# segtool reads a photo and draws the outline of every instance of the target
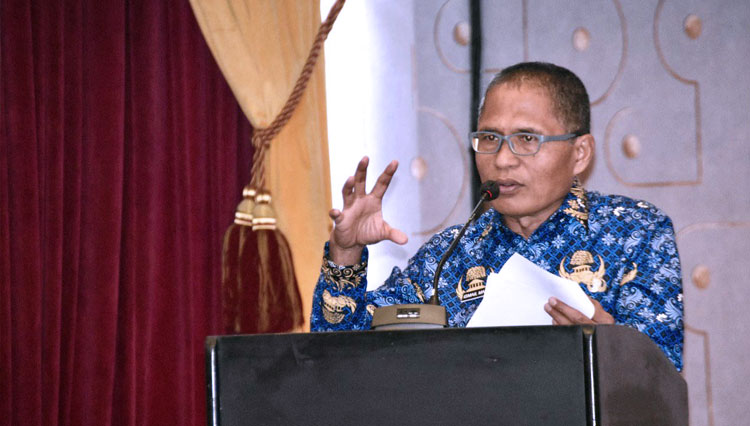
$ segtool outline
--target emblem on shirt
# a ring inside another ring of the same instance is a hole
[[[638,271],[638,267],[637,265],[634,261],[632,264],[634,268],[630,271],[624,274],[622,279],[620,283],[621,286],[626,284],[636,278]]]
[[[566,265],[567,256],[563,258],[559,266],[559,275],[564,278],[586,285],[589,291],[593,293],[602,292],[606,291],[607,285],[604,280],[605,270],[605,264],[603,258],[598,254],[599,264],[597,271],[593,271],[594,263],[594,257],[590,252],[581,250],[575,252],[571,257],[569,265],[574,272],[568,272]]]
[[[576,198],[568,200],[568,207],[562,210],[567,214],[575,219],[588,231],[588,200],[585,191],[577,180],[571,189],[571,192]]]
[[[333,296],[325,289],[322,295],[323,301],[322,312],[323,310],[323,315],[326,321],[332,324],[337,324],[341,322],[347,314],[352,313],[356,310],[357,304],[352,298],[343,295],[339,296]]]
[[[459,281],[456,287],[456,295],[461,302],[465,302],[479,298],[483,296],[485,292],[487,275],[484,266],[474,266],[476,267],[469,268]]]

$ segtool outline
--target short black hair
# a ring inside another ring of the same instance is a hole
[[[487,95],[494,87],[504,83],[519,84],[536,84],[548,92],[559,119],[568,132],[580,135],[590,133],[590,103],[588,94],[580,78],[571,71],[563,67],[545,62],[523,62],[505,68],[494,76],[487,88],[480,105],[479,114],[480,118],[484,110],[484,103]]]

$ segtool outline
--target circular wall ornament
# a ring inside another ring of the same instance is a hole
[[[412,159],[410,165],[410,171],[413,177],[419,181],[421,181],[425,176],[428,170],[428,166],[423,157],[417,156]]]
[[[454,41],[458,44],[462,46],[466,46],[469,44],[471,37],[471,27],[466,21],[462,21],[457,23],[454,27],[453,31],[453,35]]]
[[[693,283],[697,288],[701,289],[705,289],[709,286],[711,278],[710,275],[710,271],[708,267],[701,264],[693,268],[691,276]]]
[[[683,23],[684,31],[689,38],[694,40],[701,36],[702,28],[702,21],[697,15],[691,14],[685,18]]]
[[[577,51],[582,52],[588,49],[590,42],[591,36],[588,30],[582,27],[580,27],[574,30],[572,38],[572,42],[573,46]]]
[[[640,155],[641,145],[639,138],[632,134],[627,134],[622,141],[622,148],[623,152],[627,158],[632,159],[636,158]]]

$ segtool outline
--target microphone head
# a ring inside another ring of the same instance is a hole
[[[490,180],[484,182],[480,187],[480,193],[485,201],[490,201],[496,199],[499,195],[499,184],[495,181]]]

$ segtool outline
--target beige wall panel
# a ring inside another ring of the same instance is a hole
[[[746,344],[737,338],[750,335],[750,324],[737,319],[747,317],[746,308],[750,300],[748,293],[747,282],[750,272],[750,262],[738,262],[738,253],[750,253],[750,222],[709,222],[694,224],[685,228],[678,234],[683,270],[687,334],[685,375],[691,385],[690,389],[693,424],[732,424],[733,414],[745,409],[746,397],[739,389],[747,388],[747,371],[750,371],[750,360],[740,346]]]
[[[750,373],[746,353],[750,352],[750,263],[745,259],[750,251],[750,54],[750,3],[745,0],[710,2],[695,0],[482,0],[484,85],[500,68],[525,60],[551,61],[574,70],[588,87],[592,102],[592,132],[597,142],[596,159],[585,184],[591,189],[648,200],[664,210],[674,221],[682,259],[685,300],[685,376],[688,382],[692,425],[748,425],[750,405],[745,402]],[[399,34],[400,28],[385,22],[379,27],[400,51],[404,43],[413,43],[413,89],[417,140],[390,145],[386,142],[378,160],[383,164],[394,157],[410,167],[397,178],[410,183],[408,195],[400,194],[397,181],[383,208],[413,214],[414,220],[393,222],[409,234],[411,244],[420,245],[434,229],[464,221],[471,207],[467,174],[470,91],[468,32],[469,13],[467,0],[413,0],[413,34]],[[383,249],[403,266],[411,253],[395,247]],[[379,2],[382,10],[408,12],[403,1]]]
[[[740,0],[713,2],[693,0],[673,1],[561,0],[482,0],[484,85],[500,68],[524,60],[544,60],[564,65],[580,75],[589,90],[592,102],[592,132],[598,143],[596,158],[587,182],[589,188],[651,201],[673,217],[683,264],[686,315],[685,374],[689,387],[692,425],[746,425],[750,412],[745,396],[750,377],[750,363],[744,355],[750,351],[750,264],[745,258],[750,250],[750,78],[750,3]],[[455,38],[456,27],[469,23],[468,3],[457,0],[439,1],[415,0],[416,97],[418,110],[431,112],[419,115],[418,134],[425,170],[446,170],[442,179],[421,180],[423,223],[458,223],[469,211],[469,202],[463,195],[457,210],[449,200],[434,196],[439,185],[449,194],[465,194],[462,165],[457,154],[438,155],[429,150],[453,144],[449,128],[464,136],[469,130],[469,50]]]

